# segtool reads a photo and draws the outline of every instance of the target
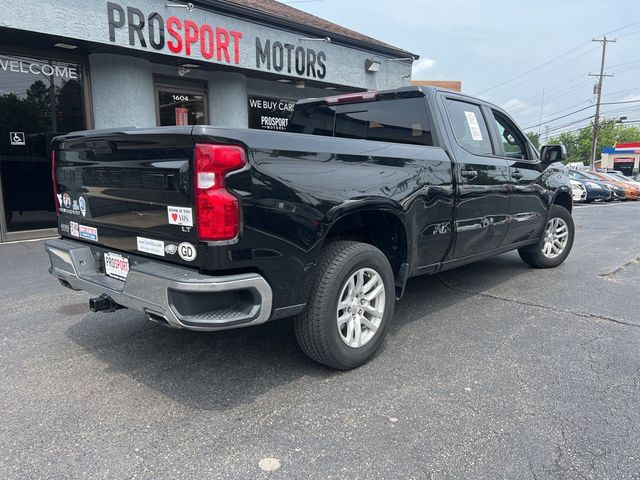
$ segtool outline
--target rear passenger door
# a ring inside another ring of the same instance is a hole
[[[494,134],[498,155],[506,160],[509,165],[509,171],[512,183],[512,189],[508,212],[509,216],[509,228],[503,244],[509,245],[540,237],[546,220],[547,208],[545,202],[546,191],[542,186],[541,177],[543,170],[536,153],[527,140],[524,134],[506,114],[496,109],[491,109],[491,128]]]
[[[457,194],[458,200],[455,217],[456,237],[453,258],[457,259],[483,253],[500,247],[508,231],[508,212],[510,188],[509,163],[503,158],[496,157],[487,119],[488,110],[480,104],[463,97],[448,96],[443,99],[449,122],[445,122],[451,140],[451,146],[455,159],[455,174],[457,182]]]

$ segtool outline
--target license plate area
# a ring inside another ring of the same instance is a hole
[[[110,277],[115,278],[119,280],[126,281],[129,271],[129,259],[121,255],[109,252],[104,254],[104,258],[105,274]]]

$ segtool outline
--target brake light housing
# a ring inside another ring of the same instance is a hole
[[[355,103],[368,102],[375,101],[378,96],[378,91],[369,91],[367,92],[358,93],[350,94],[344,94],[335,96],[327,97],[324,99],[327,104],[332,106],[337,105]]]
[[[235,239],[240,234],[241,219],[238,198],[225,188],[225,176],[230,173],[244,168],[247,163],[245,150],[241,146],[230,145],[196,144],[194,154],[194,174],[195,196],[196,227],[198,239],[202,241],[227,241]]]

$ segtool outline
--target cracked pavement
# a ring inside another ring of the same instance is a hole
[[[91,314],[87,307],[88,294],[64,289],[46,274],[47,260],[40,241],[0,246],[0,403],[0,478],[111,479],[255,478],[366,479],[514,478],[521,479],[640,479],[640,262],[640,204],[578,206],[574,213],[578,232],[573,252],[563,267],[544,271],[529,268],[511,253],[435,276],[412,279],[403,300],[398,302],[394,324],[380,354],[369,364],[353,372],[335,373],[311,362],[297,349],[288,320],[251,329],[212,334],[172,331],[146,321],[141,314],[125,310],[110,314]]]

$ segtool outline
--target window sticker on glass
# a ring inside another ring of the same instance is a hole
[[[483,141],[483,136],[476,116],[474,112],[464,111],[467,121],[472,137],[473,141]]]

